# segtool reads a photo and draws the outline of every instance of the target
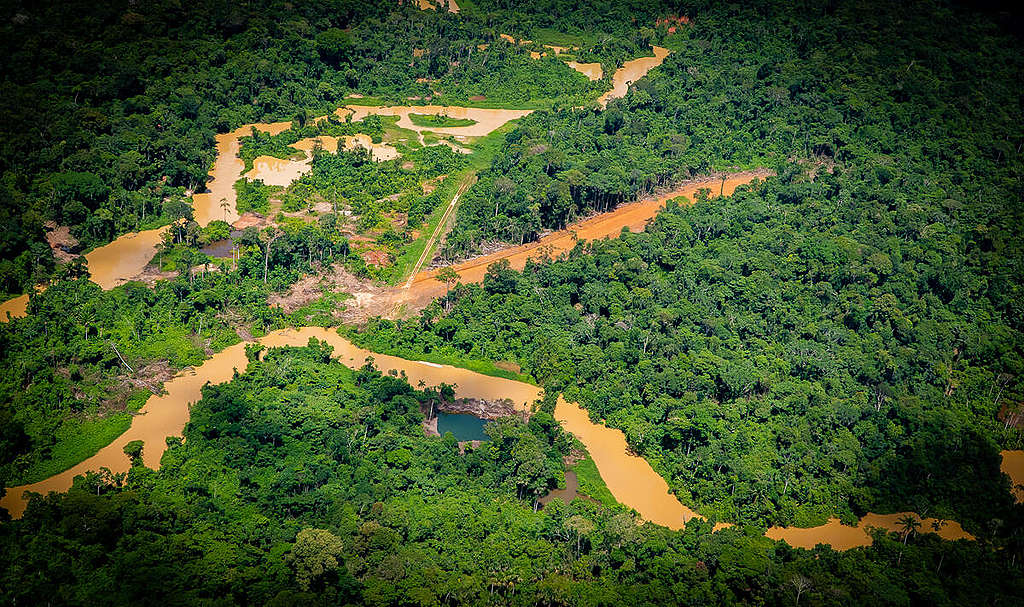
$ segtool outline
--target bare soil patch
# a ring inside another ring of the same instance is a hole
[[[75,237],[71,235],[69,226],[58,226],[52,222],[47,222],[46,226],[48,230],[44,235],[52,251],[55,258],[62,263],[68,263],[79,256],[74,251],[78,248],[79,242]]]

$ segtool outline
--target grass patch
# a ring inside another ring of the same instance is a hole
[[[442,114],[434,115],[429,114],[409,113],[409,119],[414,125],[424,127],[462,127],[471,126],[477,124],[476,120],[465,118],[453,118]]]
[[[536,381],[532,376],[522,373],[517,373],[499,368],[492,361],[466,358],[460,356],[418,352],[403,347],[387,347],[381,348],[379,344],[371,343],[366,339],[367,335],[359,332],[354,328],[346,326],[339,327],[339,333],[357,346],[382,354],[386,354],[413,361],[422,361],[462,368],[484,375],[512,380],[533,385],[538,385]]]
[[[384,126],[384,134],[383,141],[394,146],[401,152],[404,151],[398,146],[404,146],[410,151],[422,147],[420,142],[418,133],[412,130],[397,126],[400,117],[396,116],[381,116],[380,118]]]
[[[573,468],[576,473],[579,484],[579,492],[593,498],[610,509],[615,509],[623,507],[614,497],[601,477],[594,461],[588,454],[585,458],[576,463]]]
[[[56,441],[50,453],[50,458],[33,464],[20,477],[12,478],[9,482],[13,485],[33,483],[62,472],[93,456],[101,449],[112,443],[130,427],[132,417],[128,412],[112,414],[106,417],[89,420],[69,420],[62,424],[55,437]]]
[[[517,126],[517,120],[512,120],[483,137],[477,138],[467,143],[462,143],[463,147],[467,147],[474,152],[469,156],[470,167],[479,171],[489,167],[504,144],[506,136]]]
[[[433,233],[461,183],[475,169],[467,169],[453,174],[448,177],[438,186],[441,193],[442,202],[428,215],[426,221],[419,227],[420,233],[418,238],[407,246],[400,255],[396,255],[393,277],[389,282],[394,285],[405,279],[416,263],[423,251],[430,237]]]
[[[461,145],[474,151],[469,156],[469,168],[449,176],[440,186],[444,203],[434,209],[420,229],[420,236],[406,248],[400,255],[396,255],[395,270],[391,284],[395,284],[405,279],[422,253],[430,236],[436,228],[448,205],[463,180],[471,173],[483,170],[490,166],[495,156],[502,148],[507,134],[515,128],[516,122],[514,119],[483,137],[476,138],[470,142],[460,142]]]
[[[437,134],[430,131],[424,131],[421,133],[423,137],[423,142],[426,146],[430,146],[435,145],[439,143],[440,139]]]
[[[357,98],[347,97],[342,101],[342,105],[373,106],[377,106],[388,105],[384,98],[376,96],[365,96],[361,98]]]

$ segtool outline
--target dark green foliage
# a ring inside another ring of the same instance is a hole
[[[874,547],[839,555],[827,549],[801,552],[734,529],[712,534],[707,523],[693,522],[684,533],[671,532],[583,500],[531,510],[534,487],[552,486],[566,443],[560,429],[539,414],[528,424],[509,418],[487,426],[492,442],[461,457],[453,439],[422,436],[420,405],[439,395],[415,390],[401,380],[324,361],[331,348],[312,340],[307,348],[275,349],[229,384],[206,387],[180,442],[172,440],[158,473],[136,466],[122,480],[83,476],[69,493],[32,501],[23,520],[0,524],[0,540],[7,556],[0,565],[0,591],[6,603],[93,605],[195,604],[213,599],[218,604],[438,604],[541,604],[674,605],[793,604],[796,580],[803,580],[801,604],[860,605],[866,600],[885,605],[1012,603],[1022,588],[1006,556],[980,543],[949,543],[918,535],[906,543],[882,535]]]
[[[481,287],[459,287],[455,292],[456,305],[445,315],[436,303],[419,321],[373,323],[360,339],[368,346],[517,361],[548,388],[565,391],[613,426],[622,428],[635,449],[657,465],[683,500],[728,520],[808,524],[834,512],[849,517],[871,510],[923,510],[983,527],[991,517],[1006,517],[1011,499],[999,469],[998,447],[1019,445],[1017,431],[1005,431],[996,415],[1003,403],[1021,400],[1020,358],[1017,319],[996,292],[979,281],[973,289],[941,295],[930,277],[942,272],[928,261],[943,240],[879,238],[877,225],[862,218],[876,216],[880,183],[855,187],[857,173],[851,172],[820,176],[814,183],[773,181],[724,200],[683,207],[672,205],[642,234],[580,246],[564,261],[529,266],[523,275],[492,265]],[[972,274],[1000,267],[994,255],[969,262],[970,245],[948,251],[944,262],[960,268],[959,279],[970,285]],[[899,260],[900,273],[880,277],[876,272],[879,257]],[[856,201],[839,214],[831,212],[841,194]]]
[[[288,208],[290,199],[300,202],[307,202],[317,196],[331,204],[333,208],[354,215],[355,229],[360,232],[381,230],[376,242],[395,254],[409,239],[408,233],[422,224],[426,216],[442,203],[442,193],[439,188],[425,195],[420,184],[443,175],[447,176],[467,166],[466,157],[445,145],[418,148],[392,160],[377,163],[366,150],[337,153],[314,153],[313,170],[288,188],[285,198],[285,210],[298,210]],[[400,212],[406,216],[404,231],[398,233],[386,215]],[[353,272],[361,274],[370,271],[354,258]]]
[[[67,468],[95,452],[127,428],[131,413],[140,408],[152,389],[157,389],[164,373],[199,364],[210,353],[240,340],[236,328],[259,333],[285,324],[282,312],[267,305],[267,294],[291,285],[303,272],[312,272],[348,255],[347,243],[335,229],[306,224],[287,225],[270,248],[268,282],[263,281],[266,238],[252,227],[234,239],[238,254],[237,271],[229,263],[219,272],[189,272],[209,264],[210,260],[196,249],[209,239],[224,235],[224,222],[213,222],[202,231],[192,222],[173,232],[171,242],[156,256],[182,273],[175,281],[158,281],[153,288],[134,282],[107,292],[85,279],[58,281],[31,299],[27,317],[0,325],[0,420],[7,420],[0,435],[0,483],[6,485],[39,479]],[[130,372],[118,358],[118,350],[133,368]]]
[[[500,240],[516,244],[534,239],[541,229],[561,228],[583,214],[605,210],[691,176],[715,170],[778,166],[788,159],[801,158],[809,165],[871,167],[879,182],[891,188],[890,212],[900,204],[914,210],[916,222],[933,223],[932,212],[947,213],[964,205],[998,207],[1005,200],[1019,200],[1020,144],[1024,139],[1018,82],[1023,71],[1018,45],[977,17],[917,2],[881,11],[869,4],[841,3],[832,10],[801,11],[798,17],[775,8],[735,13],[726,7],[700,9],[695,22],[662,42],[674,50],[661,66],[633,86],[625,99],[613,101],[608,111],[539,111],[521,120],[507,139],[506,147],[463,200],[455,229],[444,252],[450,259],[474,252],[481,241]],[[1019,204],[984,212],[1006,218],[1022,212]]]
[[[264,214],[269,213],[269,196],[277,188],[274,186],[267,186],[261,180],[249,181],[248,179],[242,178],[235,183],[234,187],[237,195],[236,200],[236,209],[238,213],[254,212]]]

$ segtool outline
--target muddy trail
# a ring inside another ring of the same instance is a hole
[[[435,229],[427,241],[423,251],[414,266],[403,288],[409,288],[423,267],[432,257],[435,246],[448,231],[454,219],[454,212],[461,197],[476,181],[476,176],[475,172],[467,176],[462,182],[439,221]]]

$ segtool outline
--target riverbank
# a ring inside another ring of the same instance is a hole
[[[463,398],[448,400],[441,398],[420,407],[424,416],[423,427],[426,436],[441,436],[439,429],[439,418],[440,414],[461,415],[468,415],[482,420],[491,421],[505,417],[520,416],[525,420],[529,419],[530,411],[516,405],[512,400],[507,398],[501,399]],[[443,369],[443,364],[437,366]]]
[[[596,240],[619,237],[624,227],[638,233],[660,212],[668,200],[683,197],[693,203],[699,190],[708,190],[711,198],[730,195],[739,187],[772,176],[773,172],[766,169],[761,169],[693,179],[644,199],[621,205],[612,211],[588,217],[561,230],[549,233],[534,242],[506,248],[449,266],[459,275],[459,281],[464,284],[481,283],[489,266],[501,260],[508,260],[511,268],[522,271],[528,260],[557,256],[574,248],[580,240]],[[447,285],[435,279],[441,268],[434,268],[417,274],[401,288],[383,292],[355,294],[355,300],[345,313],[345,322],[358,322],[374,316],[397,318],[413,314],[446,293]]]
[[[8,489],[0,503],[15,519],[22,515],[26,505],[24,492],[67,491],[75,476],[106,467],[115,474],[129,470],[129,461],[122,449],[127,442],[143,441],[143,464],[158,470],[168,436],[180,436],[189,418],[190,404],[200,399],[203,385],[224,383],[247,366],[243,342],[214,355],[199,367],[185,371],[165,383],[165,394],[151,396],[127,432],[84,462],[40,482]],[[455,385],[460,396],[451,405],[461,411],[479,411],[489,415],[528,415],[542,394],[539,387],[499,377],[485,376],[462,368],[399,358],[358,348],[335,331],[319,327],[278,330],[257,341],[268,347],[303,346],[313,337],[332,345],[335,357],[351,368],[359,368],[371,356],[381,373],[405,376],[411,385]],[[644,520],[677,530],[683,528],[688,520],[705,517],[681,503],[669,492],[667,483],[644,459],[630,452],[622,431],[591,421],[586,410],[559,397],[554,418],[581,442],[592,457],[603,483],[616,501],[636,511]],[[924,519],[913,513],[868,514],[854,527],[840,525],[837,519],[810,529],[773,527],[765,533],[769,538],[808,548],[826,542],[839,551],[870,544],[872,527],[900,533],[907,517],[921,523],[920,532],[934,532],[944,539],[975,539],[955,522]],[[721,521],[714,526],[715,531],[731,526]]]
[[[401,106],[371,105],[369,99],[351,98],[349,104],[335,110],[334,115],[358,121],[370,115],[398,117],[397,126],[415,132],[422,142],[424,132],[440,133],[461,140],[485,136],[514,120],[530,114],[534,109],[509,109],[461,106],[419,105]],[[245,164],[238,155],[241,137],[249,135],[254,129],[274,136],[291,128],[291,122],[245,124],[229,132],[216,135],[216,157],[208,175],[206,190],[192,195],[194,220],[203,228],[216,219],[234,223],[240,219],[236,204],[238,196],[233,186],[246,170]],[[108,290],[139,277],[155,254],[165,227],[122,235],[107,245],[97,248],[85,255],[91,280]],[[248,176],[286,185],[309,170],[308,154],[314,144],[311,139],[295,143],[296,150],[308,156],[299,160],[285,160],[261,156]],[[624,96],[631,84],[662,63],[671,51],[662,47],[653,47],[654,56],[627,61],[612,75],[613,87],[597,100],[603,109],[609,100]],[[0,302],[0,322],[24,316],[27,310],[28,294]],[[445,127],[421,126],[413,124],[410,113],[439,116],[474,122],[465,126]],[[377,159],[392,158],[397,153],[389,146],[372,144],[358,138],[345,138],[341,147],[369,147]],[[403,298],[395,304],[387,304],[392,314],[398,307],[409,311],[411,303]],[[337,147],[339,141],[326,141],[326,147]],[[328,116],[320,116],[312,120],[324,120]]]
[[[150,397],[125,433],[91,457],[60,473],[35,483],[9,488],[0,503],[15,518],[19,518],[25,509],[24,491],[44,494],[52,491],[63,492],[70,488],[75,476],[106,468],[113,473],[125,472],[131,467],[123,451],[124,444],[136,440],[143,441],[143,464],[155,470],[159,469],[168,436],[180,436],[190,416],[190,405],[200,400],[202,387],[208,383],[219,384],[230,380],[236,371],[244,372],[248,363],[245,353],[246,341],[219,351],[198,367],[186,369],[164,384],[164,393]],[[486,376],[456,367],[403,359],[358,348],[335,331],[319,327],[276,330],[257,341],[267,347],[304,346],[310,338],[316,338],[333,346],[335,357],[348,366],[359,369],[370,356],[381,373],[404,374],[411,385],[438,386],[443,383],[456,384],[461,397],[496,402],[507,400],[516,411],[529,411],[533,402],[540,397],[540,388],[524,383],[497,377]]]

